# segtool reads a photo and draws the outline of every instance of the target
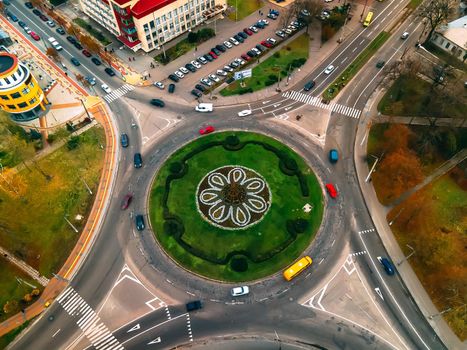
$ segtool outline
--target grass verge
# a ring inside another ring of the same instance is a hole
[[[7,346],[29,325],[31,321],[26,321],[25,323],[8,333],[1,337],[0,338],[0,350],[6,349]]]
[[[228,0],[227,2],[229,6],[233,7],[235,9],[227,16],[232,20],[241,20],[247,16],[260,9],[262,6],[261,0]]]
[[[282,48],[264,61],[253,68],[251,78],[244,79],[244,86],[240,86],[240,81],[235,81],[227,87],[220,91],[221,96],[228,96],[248,93],[256,91],[275,84],[279,81],[285,78],[296,69],[305,63],[308,58],[309,48],[309,36],[305,33],[288,43]]]
[[[179,244],[173,236],[166,233],[164,228],[162,198],[165,192],[165,180],[170,172],[170,166],[194,149],[207,142],[223,140],[232,133],[215,133],[191,143],[182,148],[169,158],[158,173],[150,194],[150,219],[157,238],[166,251],[180,264],[190,270],[217,280],[236,281],[247,281],[270,275],[287,266],[303,252],[320,226],[323,210],[322,190],[314,174],[301,158],[290,149],[277,141],[265,136],[251,133],[236,132],[241,141],[253,140],[265,142],[281,150],[296,160],[307,182],[310,192],[309,197],[303,197],[296,177],[283,174],[279,168],[277,155],[259,145],[250,144],[237,151],[227,151],[221,146],[210,147],[187,161],[188,171],[183,177],[171,183],[168,198],[170,213],[182,218],[185,229],[183,240],[194,250],[222,260],[232,251],[244,251],[258,259],[274,252],[272,256],[259,262],[248,261],[248,271],[240,273],[233,271],[229,264],[219,264],[207,261],[191,253]],[[272,196],[271,206],[263,220],[248,228],[237,230],[227,230],[214,226],[203,219],[198,212],[196,194],[197,186],[208,172],[226,165],[240,165],[257,171],[268,183]],[[274,251],[290,237],[286,228],[286,219],[305,218],[309,223],[305,232],[297,235],[282,251]],[[308,213],[304,213],[302,207],[309,202],[314,208]]]
[[[100,177],[104,152],[99,146],[101,140],[105,139],[103,129],[99,127],[95,127],[77,136],[78,140],[72,144],[78,147],[70,151],[66,145],[16,173],[13,169],[4,170],[3,174],[13,186],[14,191],[0,185],[0,241],[3,247],[38,270],[43,275],[49,277],[61,267],[78,238],[78,234],[71,229],[63,217],[67,217],[79,230],[84,226],[88,212],[92,205],[94,197],[89,194],[84,183],[84,180],[95,193]]]
[[[323,94],[323,98],[327,100],[331,100],[338,95],[338,94],[352,79],[359,71],[371,58],[385,42],[389,39],[390,35],[389,33],[383,31],[370,43],[368,47],[363,50],[358,56],[346,69],[340,76],[331,83]]]
[[[76,18],[72,21],[84,29],[95,38],[102,44],[106,46],[112,43],[113,42],[109,39],[103,34],[98,30],[90,24],[84,20],[80,18]]]

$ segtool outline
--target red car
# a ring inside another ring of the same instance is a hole
[[[217,59],[219,57],[212,51],[210,51],[209,54],[213,59]]]
[[[127,209],[130,204],[132,200],[132,194],[127,194],[123,199],[121,203],[121,209],[123,210]]]
[[[214,130],[215,132],[215,128],[213,126],[209,125],[204,128],[202,128],[199,130],[199,134],[202,135],[208,134],[213,132]]]
[[[83,55],[85,55],[87,57],[91,57],[92,55],[88,50],[84,49],[82,51]]]
[[[40,36],[35,33],[36,32],[31,31],[30,34],[33,39],[37,41],[41,40],[40,39]]]
[[[242,59],[246,60],[244,61],[248,61],[252,58],[248,56],[249,55],[243,54],[241,55]]]
[[[338,194],[336,189],[335,188],[333,184],[328,183],[327,185],[326,183],[326,188],[331,198],[336,198]]]
[[[268,48],[271,48],[272,46],[269,42],[265,41],[262,41],[261,44],[262,45]]]
[[[243,30],[246,34],[250,36],[253,35],[253,31],[252,31],[248,28],[244,28]]]

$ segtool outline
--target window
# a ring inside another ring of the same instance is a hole
[[[164,15],[160,18],[162,18],[162,22],[166,22],[166,16]]]
[[[30,89],[27,87],[26,87],[22,90],[22,94],[26,94],[30,92]]]
[[[156,21],[156,25],[159,26],[160,24],[160,18],[157,18]]]
[[[6,77],[4,78],[7,84],[10,84],[10,81],[8,77]]]
[[[143,29],[144,27],[144,31],[149,31],[149,29],[148,24],[144,24]]]
[[[6,106],[10,109],[16,109],[16,106],[14,105],[8,105]]]
[[[150,22],[150,26],[153,30],[155,28],[155,24],[153,20]]]
[[[150,35],[146,35],[146,40],[150,40],[151,38],[151,36]]]
[[[11,95],[12,98],[17,98],[21,97],[21,94],[17,92],[16,92],[12,94]]]
[[[446,50],[447,49],[450,47],[450,43],[448,42],[445,46]]]
[[[152,49],[153,47],[153,43],[149,43],[148,46],[149,49]]]
[[[5,100],[9,100],[9,97],[6,95],[0,95],[1,99]]]
[[[31,81],[29,85],[30,88],[33,88],[35,86],[33,82]]]
[[[20,108],[24,108],[28,106],[26,102],[22,102],[18,104],[19,109]]]
[[[29,104],[33,104],[38,100],[36,98],[32,98],[29,102]]]

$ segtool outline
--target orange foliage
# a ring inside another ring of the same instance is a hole
[[[384,142],[387,153],[401,148],[408,148],[409,138],[411,133],[409,129],[406,125],[400,124],[391,124],[389,128],[384,132]]]

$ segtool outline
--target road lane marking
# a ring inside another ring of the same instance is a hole
[[[140,325],[139,323],[137,324],[133,327],[126,332],[129,333],[133,331],[138,330],[142,327]]]
[[[161,342],[161,337],[158,337],[156,338],[150,342],[146,344],[149,345],[159,343]]]
[[[52,338],[56,336],[60,331],[62,329],[58,329],[52,336]]]
[[[381,291],[379,287],[378,287],[376,288],[375,289],[376,293],[380,296],[383,301],[384,301],[384,298]]]
[[[190,342],[193,342],[193,336],[192,331],[190,318],[189,313],[186,314],[187,322],[186,320],[187,324],[187,328]]]

